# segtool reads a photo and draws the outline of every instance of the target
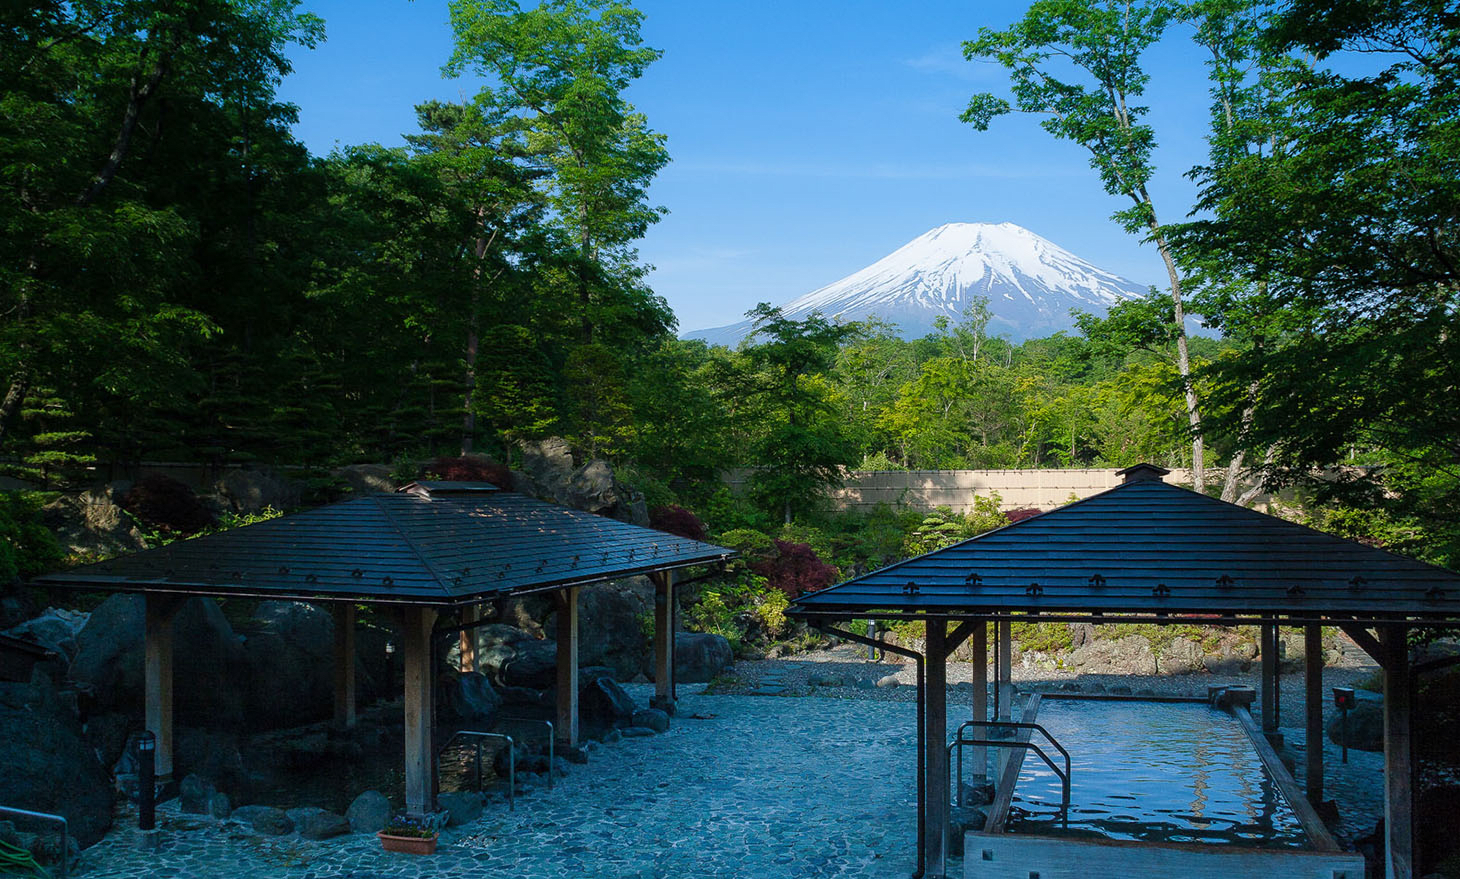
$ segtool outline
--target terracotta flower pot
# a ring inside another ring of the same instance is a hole
[[[437,845],[438,837],[434,835],[429,837],[395,836],[380,831],[377,835],[386,851],[423,855],[433,854]]]

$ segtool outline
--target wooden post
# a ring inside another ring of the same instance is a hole
[[[1305,675],[1305,785],[1308,802],[1316,807],[1322,805],[1324,790],[1324,740],[1323,717],[1324,704],[1323,673],[1324,667],[1321,628],[1318,624],[1307,624],[1304,629]]]
[[[477,633],[475,629],[464,629],[459,634],[459,670],[464,673],[477,672],[476,653],[476,643]],[[480,604],[473,604],[461,610],[461,624],[466,625],[479,622],[482,616],[482,609]]]
[[[174,721],[173,618],[181,603],[176,597],[148,593],[145,597],[144,634],[145,721],[147,729],[155,734],[155,776],[160,783],[172,779],[174,758]]]
[[[674,672],[675,666],[675,601],[673,571],[658,571],[650,575],[656,589],[654,599],[655,621],[654,637],[656,694],[650,704],[673,715],[676,707]]]
[[[578,688],[579,666],[578,660],[579,636],[578,595],[580,587],[574,586],[559,590],[556,595],[556,635],[557,683],[555,734],[558,741],[570,747],[577,747],[579,740],[579,692]]]
[[[1389,879],[1412,879],[1414,872],[1413,799],[1413,769],[1410,743],[1412,686],[1406,626],[1392,626],[1379,629],[1386,660],[1383,664],[1385,787],[1386,874]]]
[[[356,627],[356,608],[352,602],[336,602],[331,606],[334,628],[334,723],[341,728],[353,728],[356,723],[356,677],[355,673],[356,651],[355,645]]]
[[[1000,692],[999,703],[999,720],[1009,720],[1012,716],[1013,689],[1012,680],[1012,641],[1011,624],[1008,620],[997,623],[998,631],[998,661],[996,666],[998,670],[997,683]]]
[[[972,664],[972,720],[988,721],[988,625],[984,620],[974,621],[971,638]],[[983,782],[987,773],[987,759],[985,746],[971,746],[971,761],[974,768],[972,783],[976,785]],[[987,738],[988,729],[974,729],[976,738]]]
[[[402,610],[402,640],[404,671],[405,781],[406,813],[419,817],[434,812],[432,719],[433,679],[431,664],[431,636],[437,615],[435,608],[411,605]]]
[[[948,843],[950,792],[947,741],[946,694],[946,645],[947,623],[943,620],[929,620],[926,625],[926,669],[925,724],[927,796],[926,837],[928,847],[926,877],[933,879],[945,878]]]
[[[1277,660],[1277,647],[1276,626],[1272,624],[1263,624],[1260,629],[1261,699],[1262,732],[1269,735],[1276,732],[1278,727],[1276,712],[1277,705],[1275,688]]]

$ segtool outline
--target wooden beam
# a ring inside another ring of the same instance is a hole
[[[1308,801],[1315,807],[1322,806],[1324,791],[1324,736],[1323,717],[1325,701],[1323,683],[1324,666],[1321,627],[1316,624],[1309,624],[1304,627],[1305,677],[1305,787]]]
[[[144,642],[145,716],[146,728],[155,735],[155,773],[159,781],[171,780],[174,768],[174,722],[173,619],[181,604],[179,598],[148,593],[144,599]]]
[[[988,717],[988,624],[983,621],[973,621],[974,628],[972,634],[972,651],[973,655],[971,672],[972,688],[972,716],[974,720],[986,721]],[[971,746],[971,761],[975,768],[973,784],[982,784],[987,775],[987,752],[985,746]]]
[[[1413,769],[1411,749],[1411,712],[1412,690],[1406,627],[1394,626],[1381,629],[1379,639],[1385,658],[1383,664],[1383,701],[1384,719],[1386,874],[1389,879],[1412,879],[1414,874],[1413,793]]]
[[[432,722],[433,676],[431,666],[431,637],[437,615],[435,608],[413,605],[402,608],[402,647],[404,666],[405,784],[406,813],[419,817],[434,812]]]
[[[673,715],[675,709],[675,603],[673,571],[658,571],[650,575],[655,587],[654,607],[655,615],[654,641],[655,653],[655,693],[651,705]]]
[[[998,636],[998,675],[996,685],[999,690],[999,719],[1006,720],[1011,719],[1013,696],[1012,673],[1012,642],[1011,623],[1007,621],[997,622]]]
[[[458,638],[459,656],[458,666],[460,671],[464,673],[477,671],[476,643],[477,633],[475,629],[467,628],[461,631]],[[482,616],[482,604],[472,604],[462,609],[460,621],[464,626],[481,621]]]
[[[1274,624],[1263,624],[1260,628],[1260,672],[1261,728],[1263,733],[1271,735],[1277,732],[1278,726],[1277,714],[1276,673],[1278,660],[1277,653],[1277,630]]]
[[[1013,794],[1028,750],[1023,748],[1004,748],[1005,756],[1001,763],[995,789],[995,796],[986,813],[986,819],[983,831],[987,833],[1003,833],[1011,805]],[[1042,698],[1041,694],[1033,693],[1028,695],[1019,721],[1031,723],[1036,722]],[[1015,729],[1012,740],[1025,743],[1030,741],[1033,730],[1026,728]]]
[[[1378,664],[1383,667],[1385,660],[1385,650],[1376,637],[1363,625],[1355,622],[1349,623],[1339,623],[1339,628],[1346,634]]]
[[[346,729],[353,728],[356,723],[356,676],[355,672],[356,654],[356,608],[352,602],[336,602],[331,605],[334,630],[333,644],[334,676],[334,721],[337,727]]]
[[[929,620],[926,624],[925,654],[926,664],[925,724],[927,797],[925,837],[927,841],[927,862],[925,876],[929,879],[942,879],[946,876],[947,864],[950,807],[946,698],[947,622],[943,620]]]
[[[1227,709],[1237,718],[1269,776],[1299,820],[1314,850],[1325,852],[1336,852],[1342,850],[1306,798],[1274,749],[1267,736],[1261,731],[1245,705]]]
[[[975,624],[973,621],[965,620],[957,625],[955,628],[948,632],[946,644],[947,653],[951,656],[970,635]]]
[[[576,747],[579,742],[579,692],[578,687],[579,665],[579,611],[578,594],[580,587],[575,586],[559,590],[556,617],[556,720],[555,735],[558,741],[570,747]]]

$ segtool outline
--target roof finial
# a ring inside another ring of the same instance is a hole
[[[1123,483],[1127,484],[1135,482],[1156,481],[1163,481],[1163,477],[1171,472],[1171,471],[1149,463],[1143,462],[1117,471],[1116,475],[1123,477]]]

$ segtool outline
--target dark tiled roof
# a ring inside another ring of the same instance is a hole
[[[176,592],[215,595],[257,595],[304,598],[356,598],[366,601],[450,604],[722,560],[734,554],[731,550],[501,491],[471,490],[450,482],[433,492],[428,484],[417,484],[417,490],[360,498],[37,578],[36,584],[110,590]]]
[[[1460,619],[1460,574],[1337,537],[1157,481],[1134,481],[1068,506],[801,597],[792,611],[801,615],[879,610],[903,614],[944,613],[978,615],[1036,611],[1053,615],[1082,616],[1095,613],[1180,614],[1314,618],[1353,615],[1386,618]]]

